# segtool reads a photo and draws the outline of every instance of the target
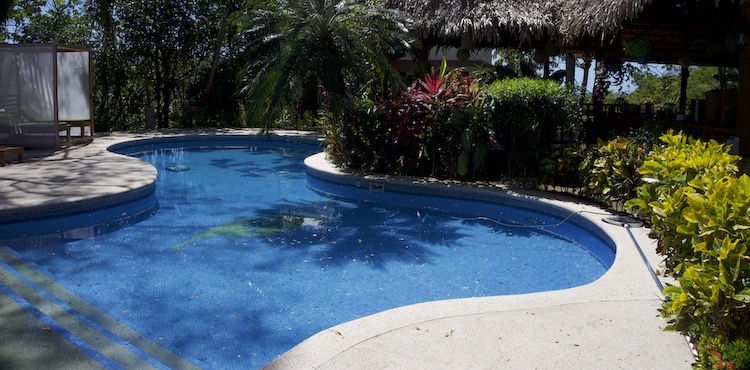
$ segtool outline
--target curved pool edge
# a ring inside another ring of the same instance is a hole
[[[484,202],[528,210],[556,217],[567,222],[571,222],[587,230],[602,240],[613,252],[617,253],[617,246],[613,239],[599,227],[598,223],[581,216],[585,214],[594,214],[600,218],[613,215],[605,210],[597,208],[584,208],[572,209],[543,200],[550,199],[552,194],[540,192],[514,190],[506,187],[493,185],[484,183],[480,185],[451,180],[442,180],[427,178],[364,174],[357,171],[350,171],[342,170],[326,159],[326,153],[318,153],[306,158],[305,163],[307,175],[331,184],[340,185],[369,191],[376,194],[386,192],[443,197],[474,201]],[[556,199],[567,205],[576,200],[559,195]]]
[[[259,131],[254,129],[226,129],[219,131],[198,132],[178,130],[138,133],[119,132],[99,136],[91,143],[62,149],[50,155],[3,167],[0,171],[0,224],[21,222],[73,215],[104,208],[119,206],[147,197],[154,192],[158,173],[152,165],[137,158],[113,152],[129,147],[147,144],[162,143],[196,142],[209,139],[224,141],[245,141],[282,143],[289,146],[305,145],[309,146],[320,145],[321,139],[315,133],[300,131],[274,131],[266,135],[258,135]]]
[[[369,368],[558,368],[561,364],[569,368],[690,368],[692,357],[688,346],[679,334],[663,332],[664,323],[657,315],[661,305],[661,293],[626,229],[603,222],[600,208],[564,197],[533,191],[520,191],[503,188],[482,188],[450,182],[387,176],[373,176],[339,169],[319,154],[305,160],[309,175],[328,181],[349,185],[364,181],[408,191],[438,191],[442,194],[509,197],[555,207],[569,214],[577,212],[616,244],[615,262],[601,278],[586,285],[563,290],[536,293],[427,302],[396,308],[341,324],[317,333],[267,365],[265,369],[310,368],[338,369]],[[646,229],[632,229],[635,239],[647,251],[649,264],[656,269],[660,263]]]
[[[18,222],[65,216],[121,205],[149,196],[154,191],[157,173],[154,167],[138,159],[110,152],[107,148],[114,143],[130,140],[128,137],[112,136],[103,138],[98,138],[88,145],[73,147],[58,151],[54,154],[4,168],[0,174],[0,196],[4,201],[0,207],[0,223]]]

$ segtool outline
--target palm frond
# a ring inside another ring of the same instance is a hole
[[[408,29],[409,21],[398,11],[371,6],[370,1],[354,0],[276,0],[262,3],[252,8],[244,10],[237,18],[253,58],[246,66],[246,86],[243,90],[251,100],[250,114],[265,126],[271,123],[285,105],[289,105],[299,92],[302,82],[310,75],[316,75],[330,103],[349,100],[375,75],[387,77],[389,83],[397,84],[401,77],[393,70],[387,57],[408,49],[409,43]]]

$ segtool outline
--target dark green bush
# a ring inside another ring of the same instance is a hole
[[[580,168],[585,159],[593,156],[592,152],[596,150],[596,146],[583,143],[572,143],[555,148],[549,156],[541,161],[542,183],[555,186],[576,187],[582,186],[583,182],[582,172]]]
[[[581,121],[581,111],[575,94],[555,81],[526,78],[498,80],[487,88],[487,96],[482,107],[482,113],[485,120],[491,123],[498,146],[504,158],[507,174],[512,177],[520,175],[526,177],[537,175],[543,158],[547,158],[553,149],[552,143],[556,140],[558,132],[567,131],[573,126],[579,125]]]

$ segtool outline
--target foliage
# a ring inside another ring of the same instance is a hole
[[[597,144],[571,143],[556,148],[549,156],[542,161],[543,184],[582,187],[580,195],[595,201],[605,203],[610,205],[614,202],[624,202],[636,195],[636,189],[641,183],[638,170],[663,131],[660,126],[652,125],[646,125],[629,136],[615,138],[608,141],[599,140]]]
[[[509,48],[502,48],[493,50],[494,67],[493,80],[498,80],[508,78],[518,78],[522,77],[531,78],[548,78],[556,81],[562,83],[565,77],[565,70],[560,70],[550,71],[551,68],[558,68],[560,59],[546,53],[559,53],[555,51],[541,49],[534,52],[520,50]]]
[[[596,146],[583,143],[571,143],[555,148],[548,157],[544,158],[541,163],[542,181],[544,184],[577,187],[582,185],[583,181],[582,177],[583,173],[580,168],[583,161],[593,156],[592,152],[596,150]]]
[[[633,137],[617,137],[606,142],[599,140],[598,149],[583,159],[579,168],[582,174],[585,187],[584,194],[598,201],[609,202],[626,200],[635,195],[635,189],[640,183],[637,171],[648,153],[648,148],[641,145],[641,143]]]
[[[659,108],[668,103],[677,104],[680,96],[680,66],[666,65],[658,67],[649,66],[632,70],[630,78],[636,89],[627,94],[619,93],[609,94],[606,98],[607,103],[614,103],[619,100],[631,104],[645,104],[650,103]],[[690,73],[686,93],[686,98],[688,102],[692,99],[705,99],[704,92],[719,88],[719,82],[714,76],[717,72],[717,67],[690,67]]]
[[[211,122],[238,122],[240,98],[235,94],[237,84],[232,77],[238,73],[238,60],[247,59],[236,40],[236,31],[230,26],[226,27],[226,37],[218,38],[222,17],[237,6],[235,2],[210,0],[74,0],[70,1],[48,0],[16,1],[2,34],[7,42],[44,42],[89,47],[92,51],[94,110],[96,130],[101,131],[144,128],[144,112],[146,107],[153,107],[156,113],[156,127],[168,127],[180,124],[193,124],[189,118],[182,121],[175,118],[189,117],[195,109]],[[217,75],[223,74],[228,84],[215,94],[199,87],[204,85],[213,64],[220,67]],[[205,109],[209,103],[218,101],[223,104],[218,112]],[[218,46],[220,53],[214,53]]]
[[[743,175],[742,177],[724,176],[715,183],[708,179],[697,178],[691,181],[689,186],[679,189],[674,197],[684,204],[680,219],[668,220],[676,227],[675,234],[690,243],[685,249],[673,254],[678,260],[671,263],[679,274],[679,286],[668,286],[664,292],[669,299],[664,305],[662,314],[672,325],[668,328],[687,333],[696,338],[706,335],[722,335],[729,338],[750,337],[750,279],[750,258],[746,252],[750,226],[750,177]]]
[[[675,134],[671,131],[660,138],[666,146],[655,146],[653,152],[644,162],[638,171],[645,183],[637,189],[637,197],[627,202],[626,207],[637,216],[649,219],[652,225],[652,232],[659,240],[659,252],[667,257],[667,272],[680,275],[684,268],[682,263],[694,259],[691,241],[678,231],[678,226],[683,225],[682,213],[687,204],[687,195],[697,190],[690,184],[697,185],[693,180],[698,179],[715,182],[738,172],[736,163],[739,157],[728,155],[728,148],[714,141],[706,142],[694,139],[682,133]]]
[[[594,150],[589,150],[580,163],[579,170],[585,188],[583,194],[591,199],[601,202],[609,203],[614,202],[623,202],[635,196],[637,187],[642,183],[638,174],[638,170],[645,161],[661,132],[661,128],[656,126],[645,126],[637,131],[632,135],[625,137],[617,137],[608,141],[599,141]]]
[[[338,163],[371,171],[415,175],[437,175],[455,177],[475,176],[482,166],[490,144],[490,129],[478,116],[482,96],[473,79],[460,69],[445,73],[445,61],[439,71],[434,71],[415,81],[399,99],[378,103],[367,101],[360,102],[355,109],[350,111],[347,120],[351,125],[354,140],[347,147],[334,135],[328,135],[332,140],[327,151]]]
[[[666,146],[656,146],[639,170],[644,182],[637,191],[638,197],[627,202],[625,207],[635,214],[650,219],[653,233],[658,239],[658,252],[665,256],[666,273],[676,278],[679,284],[665,288],[664,294],[667,299],[663,304],[662,315],[670,324],[667,329],[676,330],[689,335],[700,342],[705,338],[722,337],[732,341],[738,338],[750,339],[750,258],[747,253],[747,241],[750,236],[750,178],[746,174],[736,178],[738,157],[727,154],[728,149],[715,142],[704,142],[670,132],[660,138]]]
[[[29,0],[25,1],[19,1],[12,7],[8,13],[7,25],[2,33],[5,42],[14,43],[54,42],[54,43],[89,46],[92,32],[89,21],[80,10],[83,4],[83,0],[56,1],[40,0]]]
[[[750,339],[744,338],[736,339],[732,341],[727,341],[727,339],[721,336],[703,338],[697,345],[700,360],[698,367],[704,369],[739,370],[750,370]]]
[[[376,6],[372,1],[354,0],[278,0],[262,2],[246,8],[237,17],[243,37],[253,56],[246,68],[246,90],[250,100],[248,120],[269,128],[283,110],[294,101],[300,99],[299,93],[305,80],[311,76],[317,79],[325,95],[329,108],[337,115],[349,106],[369,80],[375,78],[388,81],[388,86],[399,86],[400,78],[389,63],[387,56],[400,53],[408,48],[407,21],[401,13]]]
[[[542,158],[547,157],[552,149],[552,143],[560,131],[565,131],[581,123],[581,113],[576,96],[569,90],[554,81],[524,78],[500,80],[487,87],[487,96],[482,107],[483,118],[492,124],[498,146],[505,159],[507,174],[512,177],[517,175],[530,176],[538,174]]]

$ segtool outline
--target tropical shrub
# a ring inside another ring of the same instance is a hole
[[[691,180],[687,186],[679,189],[674,197],[666,202],[677,201],[681,206],[681,217],[672,216],[669,224],[677,230],[669,230],[669,234],[686,241],[688,246],[681,245],[672,252],[671,259],[677,259],[668,264],[678,276],[679,286],[669,286],[663,291],[668,300],[664,303],[662,315],[672,324],[670,328],[687,333],[696,338],[706,335],[720,335],[730,338],[750,336],[750,258],[747,253],[747,242],[750,238],[750,178],[745,175],[741,177],[725,176],[715,181],[704,177]]]
[[[415,81],[399,99],[378,103],[363,100],[353,109],[349,111],[348,121],[352,131],[352,139],[345,149],[333,150],[342,143],[332,141],[328,153],[336,163],[371,171],[420,176],[431,175],[453,177],[475,176],[481,168],[492,138],[489,126],[480,120],[479,110],[482,96],[473,79],[461,70],[446,72],[444,62],[441,69]]]
[[[738,157],[728,154],[728,149],[714,141],[704,142],[671,132],[661,137],[665,146],[656,146],[639,170],[644,182],[637,190],[638,196],[625,204],[633,214],[648,218],[651,222],[652,233],[658,238],[658,252],[665,256],[666,274],[676,278],[678,285],[668,285],[663,292],[666,298],[660,314],[669,322],[668,330],[677,330],[692,337],[698,344],[701,366],[713,366],[717,368],[734,368],[747,365],[747,358],[739,353],[747,346],[750,333],[750,258],[747,253],[750,236],[750,176],[736,177]]]
[[[593,200],[610,204],[624,202],[636,196],[636,190],[642,183],[638,171],[651,151],[661,130],[657,127],[644,127],[630,136],[624,137],[616,137],[608,141],[599,141],[596,148],[587,152],[579,166],[579,170],[583,180],[584,188],[583,194]]]
[[[329,117],[321,121],[321,126],[326,135],[327,146],[326,152],[331,160],[338,165],[343,167],[360,169],[365,172],[398,173],[398,164],[394,162],[393,145],[393,127],[386,117],[386,110],[382,103],[379,104],[366,99],[361,100],[349,110],[344,118],[348,123],[349,131],[345,132],[343,125],[337,124]]]
[[[665,146],[655,146],[652,153],[638,170],[644,182],[637,190],[637,197],[625,203],[626,208],[635,215],[650,220],[652,232],[659,241],[658,252],[667,257],[666,261],[667,273],[682,274],[682,262],[695,260],[692,242],[681,227],[684,226],[683,211],[687,204],[688,195],[696,192],[703,193],[706,187],[695,181],[705,181],[715,183],[738,172],[737,156],[728,155],[728,148],[714,141],[704,142],[690,137],[682,133],[670,132],[660,137]]]
[[[558,147],[553,150],[549,157],[543,159],[541,163],[542,183],[555,186],[580,187],[583,183],[583,174],[580,168],[584,160],[593,156],[592,151],[596,150],[595,146],[584,143],[570,143]]]
[[[585,189],[584,194],[593,199],[605,202],[615,202],[628,199],[634,195],[636,188],[640,181],[637,175],[637,171],[648,153],[648,148],[643,148],[635,138],[616,137],[616,138],[606,142],[599,140],[598,149],[585,158],[581,164],[580,169],[584,179]]]
[[[246,68],[245,87],[250,102],[247,108],[249,123],[269,127],[293,101],[306,100],[301,96],[307,82],[312,81],[313,91],[320,87],[329,109],[328,113],[336,116],[340,124],[346,125],[346,121],[337,116],[350,106],[363,87],[373,80],[386,81],[388,86],[399,86],[403,83],[389,61],[388,56],[401,54],[410,48],[411,38],[408,34],[409,21],[403,13],[379,6],[373,0],[317,0],[313,1],[295,0],[285,1],[250,1],[237,17],[241,36],[246,42],[252,56]]]
[[[576,95],[555,81],[526,78],[513,78],[498,81],[489,86],[482,108],[483,119],[491,123],[499,150],[503,155],[508,176],[530,176],[537,175],[543,158],[547,158],[553,149],[552,144],[558,132],[567,130],[581,122],[581,112]]]
[[[700,361],[698,365],[705,369],[740,370],[750,370],[750,339],[744,338],[728,341],[723,337],[720,336],[716,337],[708,337],[701,340],[697,345],[698,356]]]

